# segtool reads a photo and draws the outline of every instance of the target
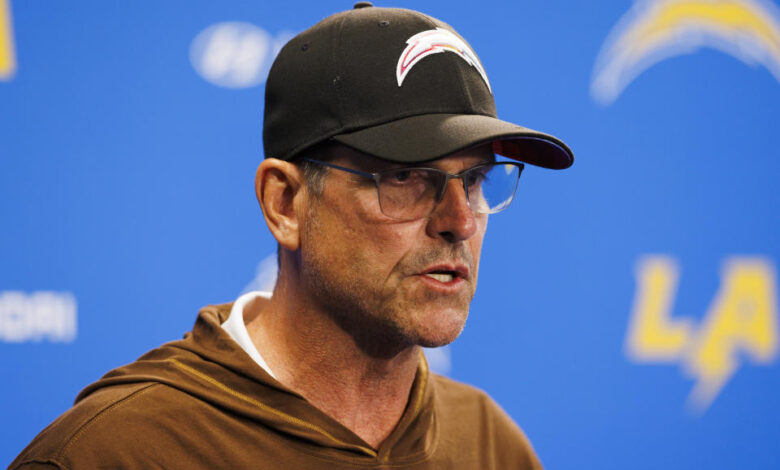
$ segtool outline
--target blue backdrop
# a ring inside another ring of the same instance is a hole
[[[461,2],[397,0],[391,5],[422,10],[451,24],[471,43],[488,72],[501,118],[558,135],[572,147],[578,160],[564,172],[527,167],[513,207],[491,218],[483,252],[480,283],[465,332],[453,345],[428,353],[437,370],[489,391],[526,431],[547,468],[667,469],[775,469],[780,461],[777,270],[780,253],[778,121],[780,110],[780,7],[769,0],[511,1]],[[352,4],[306,0],[291,2],[188,1],[74,2],[0,0],[0,373],[0,464],[7,464],[45,425],[68,408],[80,389],[106,372],[189,330],[201,305],[232,300],[245,289],[269,283],[275,243],[266,229],[253,194],[254,171],[262,159],[261,130],[264,76],[277,48],[291,35]]]

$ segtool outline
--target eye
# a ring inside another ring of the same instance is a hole
[[[383,177],[383,183],[399,186],[417,184],[426,181],[426,172],[419,169],[399,169],[394,171],[386,173]]]
[[[411,175],[411,170],[399,170],[388,175],[388,178],[393,182],[398,183],[402,183],[408,181]]]
[[[487,174],[491,168],[488,167],[478,167],[480,168],[475,168],[464,175],[464,179],[468,187],[472,187],[480,185],[487,178]]]

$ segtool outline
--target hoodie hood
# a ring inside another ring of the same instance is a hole
[[[146,354],[133,363],[114,370],[83,390],[76,399],[77,404],[101,390],[121,385],[148,383],[159,383],[195,397],[240,420],[248,420],[296,438],[307,445],[309,451],[326,454],[333,458],[345,457],[374,462],[410,463],[427,458],[433,450],[437,432],[434,382],[430,380],[427,363],[422,355],[406,409],[395,429],[377,450],[372,447],[351,431],[309,403],[305,398],[281,384],[255,363],[246,353],[220,326],[227,319],[232,303],[205,307],[201,310],[192,331],[186,334],[182,340],[168,343]]]

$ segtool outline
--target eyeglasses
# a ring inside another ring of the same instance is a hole
[[[479,165],[455,174],[451,174],[439,169],[420,167],[402,167],[370,173],[307,158],[301,158],[308,162],[352,173],[373,180],[376,185],[380,209],[385,216],[402,221],[409,221],[427,217],[442,199],[449,179],[461,178],[468,203],[474,213],[489,214],[500,212],[509,206],[514,196],[519,178],[524,168],[523,163],[513,162],[493,162]]]

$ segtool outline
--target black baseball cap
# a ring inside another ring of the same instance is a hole
[[[312,146],[330,139],[381,159],[405,163],[429,161],[484,143],[492,143],[494,152],[500,155],[547,168],[564,169],[573,163],[573,153],[562,141],[550,135],[498,119],[488,78],[477,56],[463,38],[450,25],[413,10],[374,7],[368,2],[358,2],[354,9],[332,15],[296,36],[281,49],[270,70],[266,85],[263,135],[265,156],[287,160],[301,156]]]

